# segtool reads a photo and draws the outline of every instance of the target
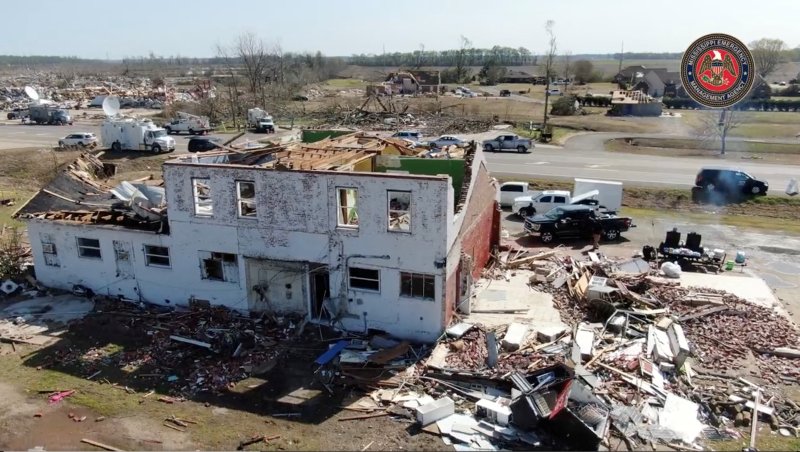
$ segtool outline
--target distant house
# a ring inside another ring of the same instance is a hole
[[[499,79],[499,83],[516,83],[535,84],[537,77],[533,75],[523,71],[513,70],[507,70],[505,75]]]
[[[386,94],[398,94],[413,95],[427,93],[444,93],[444,88],[441,84],[440,72],[432,70],[410,70],[390,73],[387,77],[384,83]]]
[[[679,72],[670,72],[665,69],[659,68],[647,71],[644,76],[649,88],[648,94],[654,97],[660,97],[664,96],[665,91],[668,87],[673,91],[677,90],[677,87],[681,86],[681,78]]]
[[[613,79],[614,83],[632,83],[637,77],[637,73],[641,73],[642,77],[647,70],[644,66],[639,65],[629,66],[623,69],[615,75]]]
[[[616,74],[613,80],[616,83],[624,83],[637,89],[641,89],[651,96],[656,97],[663,97],[665,93],[672,94],[677,93],[682,84],[679,72],[671,72],[664,68],[650,68],[640,65],[634,65],[625,68]]]

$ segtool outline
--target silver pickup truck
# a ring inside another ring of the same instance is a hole
[[[500,135],[493,139],[484,141],[482,143],[484,151],[490,151],[492,152],[508,150],[515,150],[521,153],[527,152],[535,146],[530,139],[521,138],[517,135],[511,134],[506,135]]]

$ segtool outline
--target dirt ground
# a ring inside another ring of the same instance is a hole
[[[192,381],[185,376],[171,384],[165,374],[154,374],[155,369],[134,359],[150,341],[145,328],[135,325],[133,318],[109,313],[94,313],[66,330],[57,343],[44,347],[21,344],[0,344],[0,449],[25,450],[39,445],[49,450],[94,449],[80,440],[86,438],[126,450],[233,450],[243,441],[260,435],[274,439],[247,447],[252,450],[360,450],[367,446],[374,450],[443,450],[447,448],[438,437],[425,433],[409,418],[385,416],[353,420],[342,419],[365,413],[343,409],[363,396],[361,390],[337,387],[332,395],[314,381],[312,361],[325,349],[325,344],[314,340],[317,331],[311,331],[256,377],[251,376],[219,391],[196,392],[185,400],[178,396]],[[184,358],[175,372],[180,375],[184,367],[192,367],[192,362],[215,356],[201,348],[179,344],[180,356]],[[75,389],[74,395],[56,403],[47,402],[52,392]],[[165,425],[171,416],[184,420],[187,427],[170,428]],[[166,403],[159,398],[169,395],[176,398],[175,403]],[[110,307],[102,303],[95,308],[108,312]],[[89,380],[96,370],[101,372]]]

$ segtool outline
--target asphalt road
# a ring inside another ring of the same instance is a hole
[[[583,178],[616,180],[631,185],[688,188],[693,186],[696,174],[701,166],[731,166],[740,168],[754,177],[769,182],[771,194],[783,194],[791,177],[800,179],[800,166],[745,162],[740,159],[710,158],[689,158],[643,155],[635,155],[605,151],[603,144],[606,140],[623,137],[675,137],[671,135],[604,133],[587,133],[570,138],[564,147],[537,145],[532,152],[524,154],[514,152],[486,153],[487,164],[494,176],[504,178],[535,178],[564,179]]]
[[[58,140],[72,133],[85,132],[95,133],[99,138],[100,128],[98,121],[77,121],[71,126],[39,125],[24,125],[16,121],[1,120],[0,125],[0,152],[4,149],[14,149],[30,147],[52,147],[57,145]],[[254,141],[266,138],[281,138],[291,132],[280,130],[274,135],[247,133],[236,142],[238,143],[248,141]],[[176,141],[176,154],[186,153],[189,139],[191,135],[182,134],[180,135],[171,135]],[[224,141],[231,138],[232,134],[210,134],[209,137],[218,137]]]
[[[587,133],[570,138],[564,147],[538,144],[532,152],[524,154],[513,152],[487,153],[486,158],[492,175],[502,178],[542,178],[571,180],[576,177],[584,178],[617,180],[630,185],[688,188],[693,186],[694,178],[699,168],[706,165],[735,166],[770,184],[770,194],[782,194],[791,178],[800,178],[800,167],[794,166],[747,162],[738,159],[710,158],[686,158],[605,152],[603,144],[606,140],[623,137],[674,137],[679,135],[655,134]],[[75,132],[93,132],[99,135],[99,125],[95,122],[78,121],[72,126],[22,125],[17,122],[2,120],[0,124],[0,150],[27,147],[44,147],[55,146],[60,138]],[[186,153],[189,135],[173,135],[176,141],[176,154]],[[483,133],[464,135],[463,139],[485,140],[500,134],[502,129]],[[268,135],[249,133],[236,142],[263,139]],[[270,138],[280,138],[292,132],[281,130]],[[224,140],[232,135],[217,135]]]

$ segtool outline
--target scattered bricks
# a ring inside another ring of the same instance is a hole
[[[447,396],[416,408],[416,413],[417,420],[423,427],[451,415],[454,414],[454,401]]]

